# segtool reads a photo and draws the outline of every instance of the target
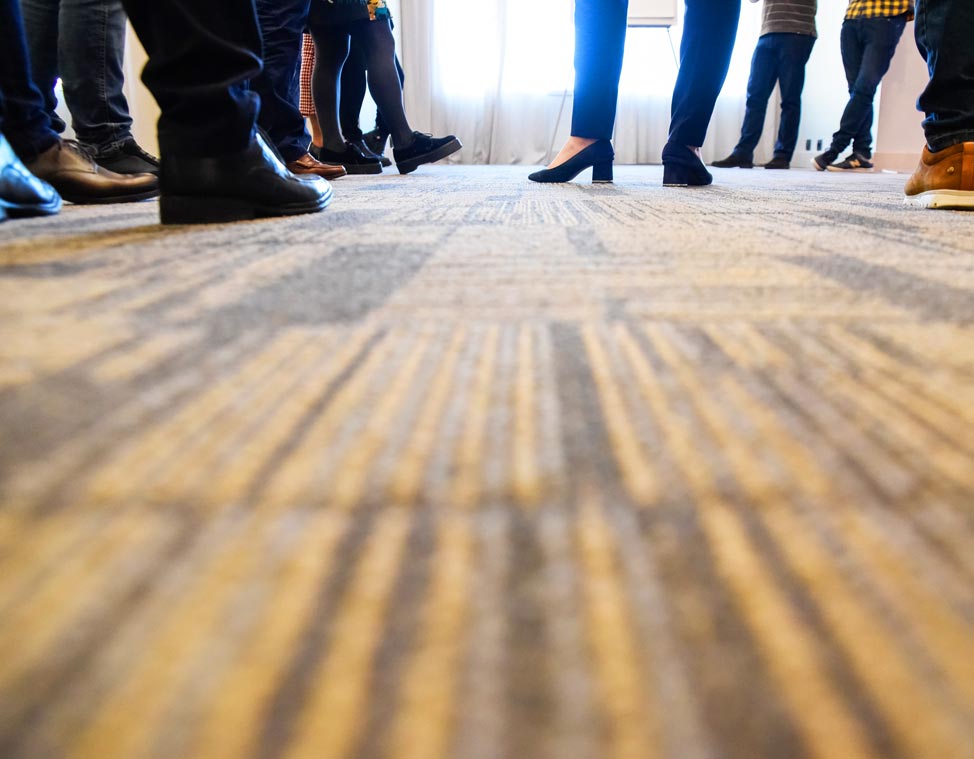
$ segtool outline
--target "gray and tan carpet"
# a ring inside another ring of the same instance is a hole
[[[161,229],[154,204],[66,209],[58,218],[0,225],[0,755],[6,759],[971,759],[974,755],[974,214],[910,211],[899,204],[903,176],[724,171],[706,191],[663,189],[658,168],[621,168],[614,187],[530,185],[524,168],[431,168],[408,178],[341,179],[333,207],[323,215],[224,226]]]

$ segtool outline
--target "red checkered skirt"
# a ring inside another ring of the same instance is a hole
[[[311,35],[304,34],[303,39],[300,77],[300,91],[299,110],[304,117],[311,117],[316,115],[312,94],[312,76],[315,60],[315,49]]]

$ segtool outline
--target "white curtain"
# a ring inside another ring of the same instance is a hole
[[[573,0],[467,0],[402,0],[396,22],[406,79],[406,109],[413,126],[436,134],[455,133],[466,146],[453,160],[465,163],[540,163],[549,159],[552,143],[555,151],[569,134],[572,104]],[[678,51],[682,30],[679,24],[670,30],[637,28],[629,30],[620,94],[615,143],[619,163],[657,163],[667,135],[671,93],[677,71],[668,33]],[[760,29],[760,6],[744,2],[741,25],[731,71],[718,104],[703,153],[706,161],[727,155],[737,142],[742,121],[749,63]],[[769,116],[756,158],[771,158],[778,96],[769,105]]]

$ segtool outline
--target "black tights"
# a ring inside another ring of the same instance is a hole
[[[350,46],[350,51],[343,67],[340,82],[340,96],[339,117],[341,130],[346,139],[357,140],[363,137],[359,119],[367,88],[367,73],[365,57],[361,48],[353,39]],[[389,135],[389,128],[381,110],[377,108],[376,112],[375,129],[384,136]],[[400,85],[404,85],[404,72],[397,56],[395,62]]]
[[[412,132],[403,109],[402,90],[396,66],[395,43],[388,18],[372,21],[357,21],[342,25],[321,25],[310,28],[316,50],[316,62],[312,77],[312,93],[322,135],[323,148],[337,152],[344,149],[344,140],[339,121],[340,80],[344,63],[349,54],[350,39],[362,51],[367,69],[369,90],[389,129],[395,147],[404,147],[412,142]]]

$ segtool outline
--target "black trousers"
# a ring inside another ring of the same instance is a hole
[[[677,144],[698,147],[703,144],[718,95],[726,77],[736,36],[741,7],[740,0],[687,0],[681,49],[681,66],[673,94],[669,141]],[[575,68],[576,72],[572,130],[574,136],[604,139],[611,138],[614,125],[626,32],[628,0],[576,0],[575,15],[576,35]]]
[[[252,138],[259,102],[257,96],[246,89],[245,83],[261,71],[261,43],[253,0],[123,0],[134,29],[150,57],[141,77],[162,110],[158,128],[161,156],[208,157],[242,151]]]

